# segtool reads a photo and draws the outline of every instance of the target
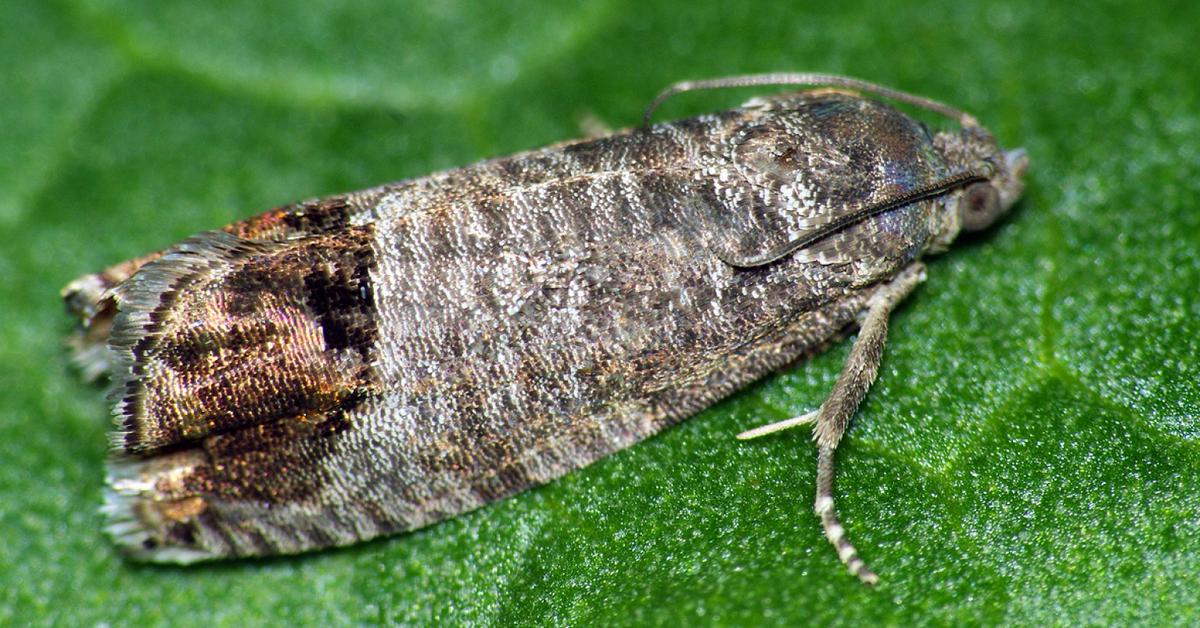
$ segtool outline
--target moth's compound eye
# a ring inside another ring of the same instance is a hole
[[[992,184],[985,182],[978,182],[967,187],[959,204],[959,213],[962,230],[971,231],[982,229],[991,225],[1002,212],[1000,193]]]

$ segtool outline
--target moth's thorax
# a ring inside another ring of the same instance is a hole
[[[742,235],[735,252],[728,252],[727,260],[761,261],[828,229],[835,219],[873,205],[882,204],[943,180],[970,172],[987,174],[989,181],[971,181],[912,204],[866,219],[882,232],[903,233],[909,240],[928,234],[916,253],[943,251],[961,231],[983,229],[1006,212],[1022,192],[1021,178],[1027,161],[1022,150],[1004,152],[987,130],[970,123],[959,129],[931,134],[926,126],[886,104],[847,91],[825,89],[753,100],[745,107],[752,117],[729,137],[731,159],[737,171],[757,189],[760,201],[752,218],[739,218],[739,208],[729,208],[734,220],[757,223],[760,229],[731,229],[729,233]],[[905,222],[887,214],[896,212],[918,215]],[[796,248],[801,255],[816,242],[807,242]],[[876,250],[890,255],[886,246]]]
[[[843,90],[818,90],[751,101],[744,109],[747,115],[738,127],[726,131],[717,163],[724,161],[736,177],[717,189],[722,208],[715,220],[721,239],[716,245],[718,255],[733,266],[752,267],[793,255],[829,264],[888,262],[919,254],[937,225],[928,219],[928,203],[901,210],[906,216],[872,216],[866,220],[846,220],[850,216],[915,191],[944,175],[944,167],[925,126],[890,106]]]

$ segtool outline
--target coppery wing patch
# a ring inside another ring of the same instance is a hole
[[[118,414],[121,427],[116,445],[128,453],[143,454],[217,434],[286,417],[326,412],[372,388],[371,357],[377,332],[369,272],[374,263],[370,227],[360,227],[288,242],[254,243],[216,232],[189,240],[144,267],[114,292],[118,310],[112,333]]]

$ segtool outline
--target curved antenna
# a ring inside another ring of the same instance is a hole
[[[763,74],[732,76],[706,80],[679,82],[660,92],[645,110],[643,116],[643,125],[649,125],[652,114],[665,101],[676,94],[702,90],[760,86],[830,86],[856,89],[934,112],[956,120],[964,127],[979,127],[978,122],[969,114],[934,100],[885,87],[865,81],[839,75],[815,73],[769,73]]]

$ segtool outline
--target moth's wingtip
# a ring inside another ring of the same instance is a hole
[[[204,551],[161,544],[152,533],[150,529],[133,514],[135,499],[110,490],[106,495],[101,510],[106,519],[105,532],[126,559],[144,563],[184,565],[213,560],[219,557]]]
[[[143,461],[119,460],[109,461],[103,502],[99,510],[105,519],[105,531],[124,556],[131,560],[148,563],[185,565],[219,558],[221,557],[205,550],[165,544],[158,533],[138,514],[154,487],[142,478]]]
[[[191,237],[168,249],[109,290],[104,296],[110,327],[107,331],[106,365],[111,372],[109,399],[113,409],[115,427],[122,440],[114,445],[138,452],[150,449],[157,443],[145,443],[143,429],[149,419],[144,405],[147,397],[147,380],[152,377],[142,372],[145,353],[153,351],[162,338],[164,323],[158,315],[163,302],[175,298],[181,284],[223,267],[237,257],[267,250],[268,245],[248,241],[221,231],[213,231]]]

